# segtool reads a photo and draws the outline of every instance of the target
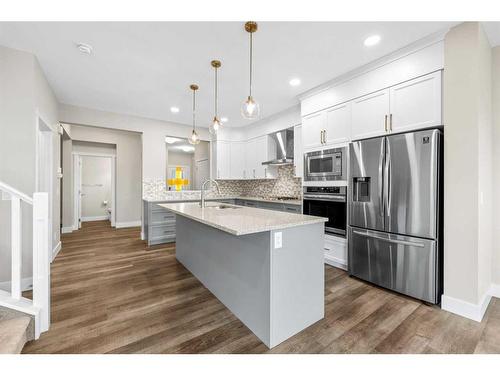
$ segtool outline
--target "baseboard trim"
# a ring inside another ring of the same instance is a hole
[[[482,298],[480,303],[475,304],[462,300],[453,297],[442,295],[441,306],[442,309],[469,319],[479,322],[481,322],[492,297],[490,289]]]
[[[141,226],[142,222],[140,221],[133,221],[129,222],[115,222],[115,227],[118,228],[124,228]]]
[[[64,234],[71,233],[76,229],[72,226],[70,227],[62,227],[61,229],[61,233]]]
[[[26,278],[22,278],[21,281],[21,288],[22,292],[32,290],[33,286],[33,284],[32,277],[28,277]],[[0,290],[6,291],[10,291],[11,287],[11,281],[3,281],[5,282],[0,282]]]
[[[95,221],[108,220],[109,218],[109,216],[105,215],[104,216],[100,216],[82,217],[81,220],[83,222]]]
[[[57,245],[53,248],[52,253],[52,262],[55,259],[62,247],[62,244],[60,240]]]
[[[338,258],[330,257],[325,256],[324,260],[326,264],[331,265],[331,266],[345,270],[347,270],[347,264]]]
[[[500,284],[492,284],[490,287],[489,294],[493,297],[500,298]]]

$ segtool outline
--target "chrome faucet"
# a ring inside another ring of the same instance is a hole
[[[219,194],[221,194],[218,182],[212,179],[208,179],[204,181],[201,187],[201,198],[200,205],[203,209],[204,208],[206,207],[205,198],[205,188],[206,184],[211,182],[215,183],[215,185]]]

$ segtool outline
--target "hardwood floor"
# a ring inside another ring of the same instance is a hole
[[[52,265],[52,322],[50,330],[42,335],[40,339],[26,345],[22,353],[460,353],[500,353],[500,300],[493,299],[482,323],[477,323],[349,277],[341,270],[326,265],[325,318],[269,351],[242,323],[175,259],[175,244],[156,246],[149,250],[139,238],[139,228],[113,230],[107,222],[88,222],[77,232],[62,236],[63,248]]]

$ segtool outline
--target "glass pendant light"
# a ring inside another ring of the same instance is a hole
[[[214,68],[215,72],[215,87],[214,110],[214,117],[210,125],[209,126],[209,133],[215,135],[222,126],[220,119],[218,117],[218,70],[221,66],[221,62],[218,60],[213,60],[210,65]]]
[[[250,21],[245,23],[245,30],[249,33],[250,37],[250,58],[249,81],[249,95],[242,105],[241,109],[241,113],[244,118],[249,119],[254,119],[258,118],[260,113],[260,109],[259,104],[255,100],[252,95],[252,79],[253,47],[253,33],[256,32],[258,27],[256,22]]]
[[[197,90],[199,89],[198,85],[194,84],[190,84],[190,88],[193,92],[193,112],[192,110],[193,126],[192,133],[188,139],[189,143],[195,145],[200,143],[200,139],[198,134],[197,134],[195,126],[196,126],[195,122],[196,118],[195,119],[196,107],[196,99],[195,95]]]

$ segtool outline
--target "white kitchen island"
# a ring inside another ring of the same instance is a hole
[[[223,204],[207,203],[207,207],[201,208],[199,203],[160,204],[176,214],[176,258],[199,280],[257,336],[270,348],[275,346],[324,317],[324,223],[326,219],[318,217]]]

